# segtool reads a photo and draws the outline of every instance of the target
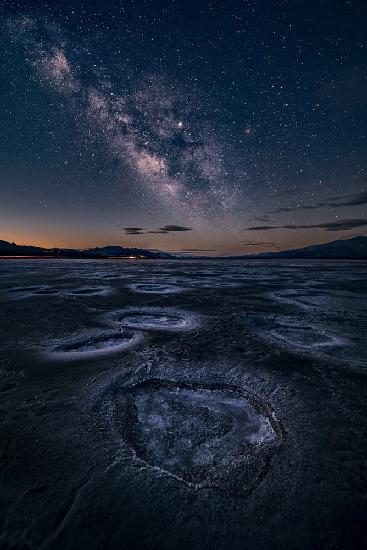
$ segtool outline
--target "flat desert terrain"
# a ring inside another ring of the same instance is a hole
[[[362,548],[367,510],[366,458],[367,454],[366,342],[367,328],[367,264],[362,262],[193,260],[177,261],[2,260],[0,264],[0,508],[0,548],[5,549],[73,549],[84,548],[215,549],[238,548],[336,549]]]

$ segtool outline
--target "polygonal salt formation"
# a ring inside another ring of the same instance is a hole
[[[321,332],[312,327],[296,326],[293,327],[281,326],[280,327],[271,331],[271,334],[275,339],[280,340],[291,346],[305,348],[321,348],[333,346],[339,346],[343,344],[342,339],[337,337],[337,336]]]
[[[110,294],[111,290],[109,287],[80,287],[82,288],[77,288],[72,290],[68,290],[66,293],[67,295],[76,296],[98,296]]]
[[[250,477],[258,477],[261,460],[257,460],[256,453],[260,453],[280,442],[282,431],[270,408],[253,396],[247,395],[236,388],[226,387],[209,387],[176,383],[160,380],[147,380],[132,387],[122,388],[114,394],[114,409],[115,419],[123,438],[134,452],[135,457],[151,467],[187,483],[199,486],[219,484],[240,466],[251,471]],[[255,480],[250,478],[249,485]]]
[[[122,330],[114,332],[99,332],[89,333],[73,339],[68,339],[54,347],[51,352],[52,358],[65,360],[74,359],[92,358],[118,352],[132,347],[143,339],[143,335],[134,331],[128,330]]]
[[[129,288],[134,291],[139,293],[156,294],[166,294],[179,293],[185,290],[181,287],[171,284],[139,283],[128,285],[128,289]]]
[[[157,308],[144,307],[140,308],[130,308],[111,313],[106,319],[109,322],[114,325],[124,326],[134,328],[148,330],[177,331],[186,330],[191,330],[197,327],[199,323],[199,316],[194,313],[171,308]]]

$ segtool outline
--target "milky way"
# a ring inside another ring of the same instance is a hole
[[[116,87],[108,78],[102,78],[87,63],[82,51],[60,38],[61,30],[52,28],[43,22],[24,17],[11,22],[12,32],[24,48],[28,62],[33,66],[40,80],[68,99],[68,107],[78,116],[84,117],[102,140],[108,153],[132,169],[139,177],[136,192],[151,195],[164,204],[168,204],[174,215],[185,216],[200,222],[204,218],[207,223],[211,215],[233,209],[239,196],[240,192],[230,160],[235,156],[230,146],[230,137],[225,135],[225,130],[210,120],[205,98],[200,98],[195,90],[184,88],[163,74],[147,73],[132,82],[131,71]],[[71,61],[68,54],[69,48],[73,51],[75,60]],[[82,73],[88,73],[88,79]]]

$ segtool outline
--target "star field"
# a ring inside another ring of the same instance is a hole
[[[2,238],[35,244],[79,246],[121,244],[166,250],[209,250],[221,254],[279,249],[330,240],[330,226],[339,238],[365,232],[367,103],[366,10],[363,2],[298,1],[246,2],[106,2],[55,3],[41,2],[5,2],[2,15],[1,94],[2,145],[0,187],[0,226]],[[190,231],[164,230],[168,227],[184,227]]]

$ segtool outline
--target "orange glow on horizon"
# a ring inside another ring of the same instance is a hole
[[[17,230],[8,229],[4,231],[0,229],[0,239],[19,245],[47,248],[71,248],[79,250],[90,248],[114,245],[129,248],[140,248],[148,250],[158,250],[175,254],[197,256],[245,255],[266,252],[273,252],[329,242],[338,239],[352,237],[348,232],[341,232],[337,235],[331,234],[325,231],[313,230],[296,235],[295,232],[287,233],[280,231],[266,232],[265,237],[260,234],[256,237],[259,241],[268,240],[276,242],[280,248],[271,248],[264,246],[247,246],[240,242],[246,238],[246,233],[232,233],[230,237],[224,238],[215,234],[203,234],[198,231],[189,236],[175,235],[156,236],[148,235],[143,238],[129,238],[120,234],[116,235],[115,231],[109,235],[101,234],[98,230],[63,233],[59,230],[52,228],[44,228],[33,231],[21,231],[18,226]],[[131,256],[126,259],[138,259],[138,256]],[[191,254],[189,248],[194,249]]]

